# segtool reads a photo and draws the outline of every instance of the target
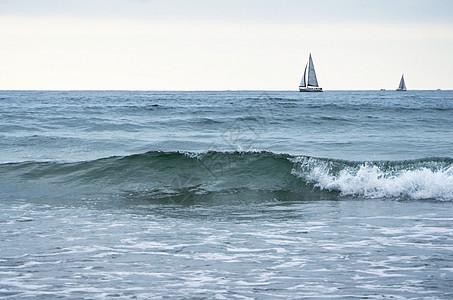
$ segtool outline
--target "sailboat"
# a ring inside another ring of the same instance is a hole
[[[404,78],[404,74],[403,74],[400,81],[399,86],[396,91],[404,91],[408,90],[406,88],[406,86]]]
[[[309,60],[305,67],[304,74],[301,80],[299,87],[299,91],[302,92],[321,92],[323,91],[321,87],[319,87],[316,75],[312,58],[311,54],[310,52],[309,59]]]

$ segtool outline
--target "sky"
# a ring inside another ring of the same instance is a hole
[[[308,56],[312,54],[319,82],[325,90],[359,90],[396,89],[403,72],[408,89],[453,89],[453,0],[282,0],[278,1],[260,0],[54,0],[0,0],[0,89],[39,90],[297,90]]]

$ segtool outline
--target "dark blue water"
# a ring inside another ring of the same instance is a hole
[[[355,298],[451,298],[453,278],[453,91],[356,91],[314,93],[245,91],[240,92],[28,91],[0,91],[0,297],[83,298],[257,298],[262,299],[314,297]]]

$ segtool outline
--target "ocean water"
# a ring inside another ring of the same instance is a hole
[[[0,298],[68,298],[73,299],[122,298],[145,299],[174,298],[218,299],[383,298],[405,298],[452,299],[453,293],[453,91],[329,91],[314,94],[289,91],[153,92],[125,91],[0,91]]]

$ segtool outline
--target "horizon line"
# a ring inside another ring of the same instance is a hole
[[[67,91],[65,92],[74,91],[126,91],[135,92],[133,91],[142,92],[252,92],[256,91],[267,92],[299,92],[299,90],[282,90],[250,89],[232,89],[210,90],[166,90],[152,89],[148,90],[144,89],[0,89],[0,92],[5,92],[34,91],[38,92],[53,91]],[[376,91],[383,92],[392,91],[396,91],[396,89],[383,89],[385,90],[377,89],[334,89],[330,90],[323,90],[323,92],[336,91]],[[453,88],[449,88],[447,89],[410,89],[405,92],[416,91],[452,91]]]

